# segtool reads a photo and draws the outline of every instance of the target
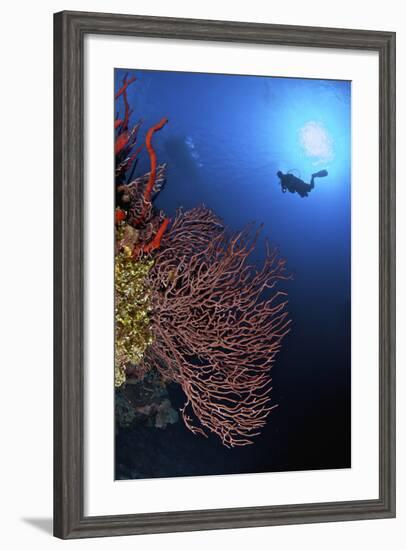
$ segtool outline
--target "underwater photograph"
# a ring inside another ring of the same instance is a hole
[[[114,109],[115,353],[114,376],[115,408],[115,480],[119,480],[351,468],[351,81],[336,80],[144,70],[117,67],[114,73]]]

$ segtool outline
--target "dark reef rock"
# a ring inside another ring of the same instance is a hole
[[[172,407],[165,383],[159,374],[155,371],[151,371],[146,373],[143,379],[128,379],[124,386],[116,390],[115,399],[115,408],[116,430],[128,429],[133,428],[137,425],[141,425],[152,428],[165,429],[168,424],[173,424],[177,422],[179,418],[177,411]]]

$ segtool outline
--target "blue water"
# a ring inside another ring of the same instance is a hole
[[[142,140],[149,127],[165,116],[170,121],[153,139],[159,161],[168,163],[166,186],[157,199],[156,205],[172,217],[179,206],[190,208],[202,203],[210,207],[233,229],[241,229],[248,221],[264,222],[263,234],[278,246],[295,278],[283,286],[289,293],[292,328],[273,370],[274,398],[279,405],[257,445],[233,452],[234,460],[225,471],[222,467],[225,451],[213,440],[211,449],[207,450],[208,442],[176,431],[180,447],[191,453],[189,461],[203,462],[187,472],[191,474],[350,467],[350,353],[351,313],[350,309],[351,171],[351,83],[346,81],[184,73],[134,70],[137,80],[128,90],[128,100],[133,109],[132,121],[143,119]],[[276,172],[290,172],[309,183],[311,174],[327,168],[329,177],[315,179],[315,187],[308,197],[282,192]],[[136,171],[140,174],[149,169],[148,156],[143,154]],[[125,70],[116,70],[116,90],[120,87]],[[167,464],[159,476],[176,475]],[[256,250],[256,259],[260,260],[263,248]],[[207,469],[209,458],[214,467]]]

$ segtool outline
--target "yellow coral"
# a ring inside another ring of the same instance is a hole
[[[115,367],[115,387],[120,387],[126,380],[126,378],[125,365],[121,365],[116,362]]]
[[[134,260],[131,256],[131,250],[125,246],[116,256],[115,261],[115,386],[119,388],[125,381],[125,366],[130,363],[139,364],[147,347],[152,343],[152,334],[150,325],[151,297],[150,291],[146,285],[146,278],[153,264],[153,260]]]

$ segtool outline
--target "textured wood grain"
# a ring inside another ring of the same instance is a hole
[[[274,25],[75,12],[63,12],[55,15],[54,24],[54,142],[54,381],[54,535],[61,538],[73,538],[260,526],[391,517],[395,516],[395,34],[388,32]],[[83,284],[83,40],[85,34],[101,34],[288,45],[293,46],[369,50],[379,52],[380,102],[380,389],[379,498],[375,500],[242,508],[97,517],[84,517],[83,510]]]

